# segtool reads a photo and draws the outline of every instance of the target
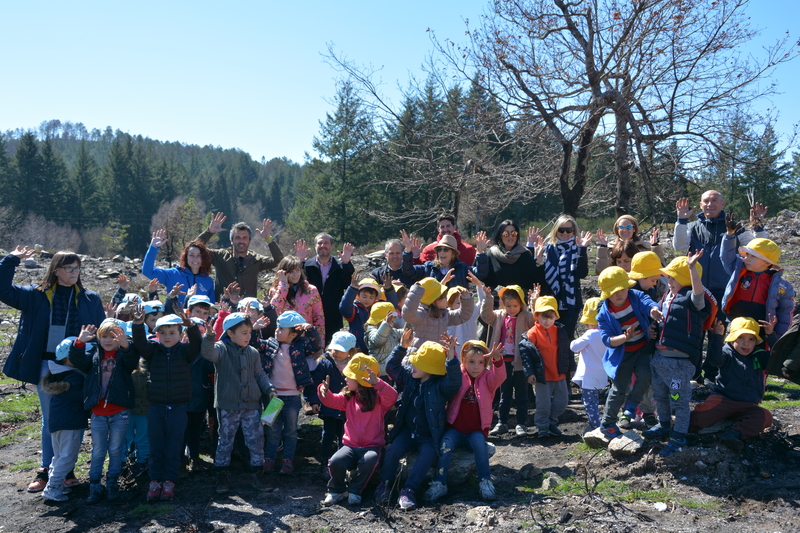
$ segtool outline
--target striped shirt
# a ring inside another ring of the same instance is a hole
[[[633,310],[629,299],[626,299],[622,306],[615,306],[609,299],[608,304],[609,310],[614,318],[619,322],[623,332],[631,328],[639,328],[639,332],[625,342],[624,349],[626,353],[634,352],[646,347],[648,340],[646,334],[646,329],[639,322]]]

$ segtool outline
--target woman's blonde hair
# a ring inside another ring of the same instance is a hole
[[[565,214],[561,214],[558,218],[552,228],[548,236],[548,243],[554,245],[558,243],[557,235],[558,233],[558,228],[563,224],[567,222],[571,222],[573,226],[574,230],[572,236],[577,239],[579,233],[579,229],[576,220],[572,216]]]

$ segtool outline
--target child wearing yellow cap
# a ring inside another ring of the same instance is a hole
[[[349,505],[357,505],[361,503],[363,490],[376,470],[385,442],[384,418],[386,413],[396,402],[398,394],[390,385],[376,375],[379,369],[377,359],[362,353],[357,353],[350,358],[342,373],[346,381],[346,387],[339,393],[331,392],[329,379],[319,384],[317,388],[318,396],[325,407],[341,411],[346,415],[342,447],[331,457],[328,465],[330,476],[323,505],[332,505],[348,497]],[[347,473],[355,469],[355,474],[347,483]]]
[[[392,284],[390,276],[385,276],[382,287],[375,279],[366,278],[359,281],[353,276],[351,285],[347,289],[340,302],[339,309],[342,315],[349,324],[349,330],[356,338],[358,351],[368,352],[365,336],[365,325],[369,318],[371,307],[379,301],[383,290],[386,300],[396,307],[398,303],[397,295]]]
[[[772,345],[788,330],[791,324],[795,292],[791,284],[782,277],[783,271],[779,265],[781,251],[777,244],[766,238],[757,238],[736,250],[736,236],[729,231],[722,243],[722,264],[730,278],[722,300],[721,308],[730,319],[738,317],[751,317],[762,325],[773,317],[777,317],[777,323],[774,328],[774,335],[767,334],[767,342]]]
[[[438,342],[447,331],[448,327],[463,324],[472,318],[475,305],[473,298],[469,291],[463,287],[456,287],[462,305],[456,310],[448,310],[447,291],[448,275],[441,282],[431,277],[425,278],[415,283],[411,288],[402,309],[402,314],[408,324],[413,328],[415,337],[411,346],[413,350],[426,341]],[[466,276],[474,282],[480,282],[470,271]]]
[[[519,350],[522,361],[524,373],[528,382],[535,386],[536,406],[534,422],[538,429],[538,438],[563,435],[558,426],[558,418],[566,409],[569,398],[569,382],[576,369],[575,357],[569,347],[570,338],[565,326],[555,323],[559,317],[558,302],[554,296],[541,296],[534,300],[534,316],[536,323],[524,336],[519,346]]]
[[[458,391],[462,383],[462,378],[458,360],[455,356],[455,339],[446,336],[445,345],[429,341],[425,342],[409,356],[410,368],[404,367],[402,363],[412,342],[413,332],[406,330],[401,339],[401,343],[394,349],[387,365],[388,376],[395,382],[397,390],[402,393],[402,400],[398,409],[395,424],[389,436],[391,443],[386,452],[381,472],[381,483],[375,492],[375,500],[379,505],[389,500],[400,460],[406,453],[416,450],[419,454],[400,493],[398,503],[403,510],[414,509],[417,504],[417,495],[427,472],[439,456],[446,423],[446,404]]]
[[[603,343],[606,347],[603,357],[603,366],[612,383],[605,406],[601,429],[606,436],[613,438],[621,435],[617,422],[619,411],[627,396],[630,403],[635,405],[640,403],[650,385],[650,355],[647,332],[650,324],[650,319],[660,320],[661,314],[656,303],[643,292],[630,289],[636,283],[629,279],[628,273],[619,267],[608,267],[599,275],[598,282],[601,292],[597,321]],[[636,382],[631,389],[631,377],[636,374]]]
[[[365,337],[369,355],[373,356],[379,363],[379,376],[386,377],[386,363],[394,347],[399,343],[403,330],[398,325],[398,314],[394,306],[389,302],[380,302],[372,306],[369,318],[366,323]]]
[[[579,353],[579,357],[576,371],[572,381],[580,387],[582,392],[581,399],[587,413],[589,430],[595,429],[600,426],[601,420],[599,409],[599,393],[608,383],[608,377],[603,367],[602,359],[605,349],[596,319],[600,298],[594,297],[588,299],[584,305],[580,321],[587,329],[581,336],[570,343],[570,349],[575,353]]]
[[[722,420],[733,420],[735,424],[719,436],[720,442],[734,450],[741,450],[744,446],[744,440],[754,437],[772,425],[772,416],[769,411],[759,406],[764,394],[764,371],[769,359],[769,352],[764,349],[759,324],[752,318],[738,317],[733,320],[723,348],[709,353],[708,362],[720,368],[712,394],[703,402],[697,405],[691,414],[689,430],[694,431],[710,427]],[[721,336],[724,331],[724,325],[717,323],[713,334]]]
[[[502,305],[495,311],[491,288],[483,287],[484,297],[481,307],[481,318],[490,328],[490,333],[487,339],[491,345],[502,343],[506,378],[501,387],[498,411],[498,422],[489,434],[494,436],[507,433],[511,407],[516,397],[516,435],[527,436],[528,387],[519,350],[519,343],[523,336],[535,323],[534,315],[526,305],[524,290],[518,285],[510,285],[497,290]]]

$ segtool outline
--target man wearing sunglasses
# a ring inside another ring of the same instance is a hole
[[[454,215],[448,213],[442,215],[437,218],[437,224],[438,234],[436,241],[426,246],[422,251],[419,257],[414,259],[414,264],[423,264],[428,261],[432,261],[436,259],[436,248],[441,238],[446,235],[451,235],[456,238],[459,254],[459,260],[465,263],[469,266],[473,266],[476,256],[476,250],[472,245],[462,242],[462,238],[458,231]]]

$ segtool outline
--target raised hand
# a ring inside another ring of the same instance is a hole
[[[153,278],[148,284],[148,295],[154,293],[158,291],[159,282],[157,278]]]
[[[468,269],[467,272],[466,276],[468,280],[469,281],[474,284],[475,284],[478,289],[481,290],[483,289],[484,285],[482,281],[472,272],[473,271]]]
[[[591,242],[594,237],[593,233],[586,231],[581,233],[580,238],[578,239],[576,244],[579,246],[584,247],[588,246]]]
[[[283,284],[284,286],[288,286],[288,275],[286,271],[281,269],[276,272],[276,276],[279,282]]]
[[[212,218],[207,229],[208,232],[216,234],[225,230],[222,226],[225,221],[227,217],[221,212],[217,212]]]
[[[406,328],[401,336],[401,340],[400,344],[402,347],[407,349],[411,345],[414,335],[412,328]]]
[[[326,397],[330,388],[330,375],[326,375],[325,380],[323,383],[321,383],[318,390],[321,397]]]
[[[132,311],[132,319],[134,324],[140,324],[144,323],[145,315],[144,309],[142,305],[137,305]]]
[[[85,344],[92,340],[95,336],[97,329],[94,325],[89,324],[81,327],[80,333],[77,339],[77,341]]]
[[[609,241],[608,237],[605,235],[602,229],[598,229],[596,233],[597,240],[599,245],[603,246],[607,246]]]
[[[106,318],[114,318],[116,313],[116,307],[113,302],[108,302],[104,307]]]
[[[129,284],[129,280],[128,279],[124,274],[120,274],[117,279],[117,283],[118,285],[122,290],[127,292]]]
[[[233,305],[237,305],[241,299],[241,295],[240,294],[241,290],[238,282],[234,281],[224,288],[223,293],[225,298],[227,298]]]
[[[526,243],[528,247],[534,247],[537,240],[540,236],[540,229],[536,227],[532,226],[527,229],[527,239]]]
[[[191,327],[196,325],[186,314],[183,308],[182,308],[175,302],[172,309],[174,314],[181,318],[183,322],[182,326]]]
[[[122,349],[127,349],[129,345],[129,342],[126,335],[123,331],[118,329],[112,330],[112,335]]]
[[[444,347],[447,355],[447,359],[452,359],[455,355],[455,348],[460,344],[457,338],[444,333],[441,337],[441,343]]]
[[[155,248],[159,248],[164,245],[167,241],[167,233],[165,229],[160,229],[154,232],[153,232],[150,245]]]
[[[270,238],[273,225],[271,219],[264,219],[262,228],[257,228],[256,231],[260,236],[266,240]]]
[[[353,252],[355,247],[352,243],[346,242],[348,243],[344,243],[342,251],[339,252],[339,261],[344,264],[349,263]]]
[[[271,323],[269,318],[265,316],[261,316],[253,325],[253,329],[262,329],[266,327]]]
[[[490,241],[487,236],[485,231],[480,231],[475,237],[476,245],[476,249],[477,253],[485,253],[490,243]]]
[[[383,274],[382,281],[383,287],[385,291],[390,289],[393,288],[391,275],[387,272]]]
[[[492,358],[492,360],[497,361],[502,360],[504,352],[504,348],[503,343],[498,342],[493,346],[491,350],[486,356]]]
[[[180,283],[176,283],[168,294],[169,299],[170,298],[175,299],[180,295],[186,295],[186,292],[182,291],[182,290],[184,286]]]
[[[651,234],[650,241],[651,246],[655,246],[659,244],[660,243],[659,236],[659,229],[657,228],[653,228],[653,230]]]
[[[22,260],[29,258],[35,254],[35,250],[28,247],[27,246],[23,247],[17,246],[14,251],[10,252],[9,256],[10,255],[17,257]]]
[[[367,377],[366,381],[372,385],[373,387],[378,384],[379,380],[379,378],[370,367],[366,367]]]
[[[680,198],[676,203],[677,217],[683,219],[690,218],[694,212],[694,208],[690,206],[688,198]]]
[[[750,221],[752,226],[759,227],[763,226],[765,217],[767,213],[767,207],[760,203],[756,202],[753,206],[750,211]]]
[[[195,282],[190,288],[187,292],[186,295],[187,299],[192,297],[196,295],[198,288],[198,286]]]
[[[778,320],[776,315],[768,314],[767,316],[767,320],[759,320],[759,324],[764,330],[765,335],[771,335]]]
[[[420,256],[422,251],[422,247],[420,246],[420,242],[418,238],[414,236],[412,236],[411,241],[411,248],[412,256],[416,258]]]
[[[725,325],[721,320],[717,319],[715,319],[712,326],[712,333],[716,334],[717,335],[723,335],[725,332]]]
[[[733,236],[741,226],[736,220],[733,212],[729,212],[731,213],[726,213],[725,219],[725,223],[728,236]]]
[[[658,323],[659,323],[663,320],[663,316],[659,308],[657,307],[651,307],[650,312],[650,317]]]
[[[295,254],[300,261],[305,261],[308,256],[308,251],[305,239],[298,239],[294,244]]]
[[[454,268],[450,268],[444,277],[441,282],[443,285],[447,285],[454,277],[455,273],[454,275],[455,270]]]
[[[687,260],[688,258],[687,264],[690,268],[694,267],[697,263],[700,257],[702,257],[704,253],[704,249],[700,248],[693,254],[690,252],[687,256]]]
[[[404,229],[400,230],[401,237],[404,247],[404,252],[411,252],[413,243],[412,239]]]
[[[541,285],[539,284],[534,284],[531,290],[529,290],[528,295],[528,300],[530,305],[532,305],[534,300],[536,300],[541,294]]]

